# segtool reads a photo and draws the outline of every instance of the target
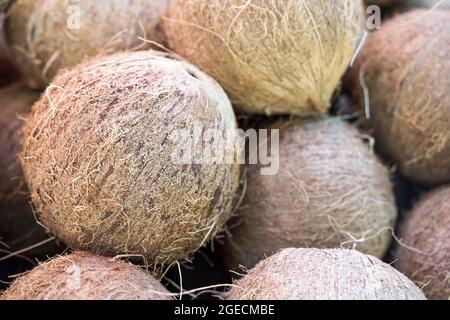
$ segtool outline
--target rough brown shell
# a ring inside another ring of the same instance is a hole
[[[326,112],[332,95],[348,65],[361,34],[362,16],[362,2],[353,0],[330,1],[326,0],[303,1],[293,0],[254,0],[250,1],[238,0],[172,0],[169,5],[167,16],[164,20],[164,27],[170,47],[212,76],[224,87],[235,107],[244,112],[274,114],[272,113],[294,114],[302,116],[317,115]]]
[[[159,42],[163,41],[162,33],[159,27],[160,17],[168,5],[168,0],[154,0],[150,1],[142,0],[133,1],[113,0],[79,0],[75,2],[68,0],[16,0],[8,10],[8,18],[6,22],[7,37],[9,44],[13,48],[16,60],[26,76],[35,80],[37,86],[44,87],[52,80],[59,69],[74,66],[85,58],[138,47],[145,48],[150,46],[144,42],[138,37]]]
[[[363,77],[368,90],[370,105],[370,122],[373,127],[377,146],[381,152],[397,164],[401,172],[418,183],[432,185],[450,181],[450,92],[450,12],[441,10],[430,11],[416,10],[400,15],[385,23],[380,31],[373,32],[348,77],[347,85],[359,102],[360,108],[364,107],[364,91],[359,78]]]
[[[274,300],[393,300],[425,300],[424,294],[412,282],[392,267],[371,256],[367,256],[356,251],[341,249],[285,249],[261,262],[245,276],[234,284],[237,286],[232,288],[226,295],[228,300]]]
[[[280,167],[277,175],[261,175],[259,166],[249,166],[245,197],[238,211],[237,221],[230,222],[231,234],[223,253],[228,266],[234,270],[240,265],[250,268],[263,258],[274,253],[283,248],[295,247],[336,248],[342,247],[353,248],[378,257],[383,257],[389,244],[397,213],[395,208],[393,192],[387,169],[382,165],[367,145],[362,141],[362,137],[356,129],[338,118],[327,118],[305,122],[293,121],[289,123],[277,123],[270,128],[280,128]]]
[[[170,294],[157,280],[145,272],[128,263],[83,252],[77,252],[72,254],[59,257],[41,264],[30,272],[20,277],[0,296],[0,300],[170,300]]]
[[[446,300],[450,299],[450,233],[449,229],[450,223],[450,186],[429,193],[406,217],[401,229],[401,237],[404,245],[398,247],[397,254],[397,262],[396,267],[405,274],[419,286],[424,288],[422,289],[429,299],[442,299]]]

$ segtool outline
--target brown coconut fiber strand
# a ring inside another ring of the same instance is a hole
[[[44,88],[52,80],[59,69],[75,65],[84,59],[102,54],[108,54],[141,46],[143,49],[150,46],[138,38],[150,39],[157,42],[164,42],[160,24],[160,17],[167,7],[169,0],[135,1],[111,0],[80,0],[75,2],[56,0],[16,0],[7,11],[8,17],[6,27],[8,42],[14,51],[16,60],[21,67],[24,74],[35,81],[37,86]]]
[[[351,71],[347,84],[359,102],[360,106],[364,106],[364,91],[360,84],[361,77],[368,89],[370,117],[378,149],[396,164],[401,172],[418,183],[432,185],[444,183],[450,180],[450,59],[450,12],[442,10],[415,10],[408,13],[400,15],[385,23],[380,30],[373,33],[370,37]]]
[[[237,127],[231,104],[223,91],[215,82],[192,65],[158,52],[143,51],[115,55],[90,61],[58,76],[35,106],[26,126],[22,159],[25,174],[39,218],[52,232],[71,247],[112,255],[128,254],[145,256],[152,263],[168,263],[188,257],[216,234],[231,214],[240,183],[240,166],[236,164],[177,164],[172,160],[180,142],[175,134],[181,130],[200,125],[214,133],[214,144],[225,147],[224,137]],[[238,154],[238,148],[232,145],[225,153],[234,157]]]
[[[0,296],[0,300],[170,300],[170,293],[153,277],[129,263],[83,252],[77,252],[72,254],[58,257],[41,264],[31,271],[21,276]]]
[[[449,230],[450,222],[450,185],[432,192],[419,202],[415,208],[405,217],[405,221],[402,227],[400,235],[405,246],[399,246],[397,250],[397,260],[396,267],[423,289],[429,299],[439,299],[446,300],[450,299],[450,234]]]
[[[216,79],[224,88],[235,106],[241,112],[274,114],[276,113],[309,116],[325,113],[329,105],[331,97],[348,65],[362,33],[362,2],[353,0],[320,0],[310,1],[288,0],[172,0],[163,23],[170,47]]]
[[[258,166],[250,166],[248,171],[246,195],[237,213],[235,225],[230,225],[231,236],[227,241],[224,255],[229,268],[237,270],[238,264],[250,268],[263,258],[287,247],[354,248],[379,258],[383,257],[389,245],[397,214],[394,201],[393,191],[388,172],[365,143],[357,129],[338,118],[326,118],[303,122],[295,120],[287,123],[276,123],[270,128],[280,128],[280,169],[276,175],[262,176]]]
[[[21,149],[21,131],[25,124],[24,118],[29,114],[33,103],[39,98],[39,94],[19,84],[0,89],[0,252],[5,253],[10,253],[18,250],[22,250],[35,245],[50,238],[43,227],[36,222],[30,203],[30,195],[25,183],[19,159],[19,153]],[[54,251],[56,247],[54,242],[49,241],[46,245],[40,246],[31,250],[26,250],[25,255],[30,256],[42,256]]]
[[[225,295],[228,300],[426,300],[420,289],[398,271],[374,257],[362,254],[356,251],[341,249],[291,249],[283,250],[261,262],[245,276],[240,280],[236,282],[234,287]]]

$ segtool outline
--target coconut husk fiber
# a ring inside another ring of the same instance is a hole
[[[167,7],[168,0],[136,1],[110,0],[79,0],[75,2],[68,0],[16,0],[7,11],[6,29],[8,41],[13,50],[16,59],[26,77],[33,79],[37,87],[45,87],[54,77],[58,70],[75,65],[85,58],[112,53],[128,49],[139,48],[144,49],[151,46],[140,38],[160,42],[164,41],[159,25],[161,15]]]
[[[333,94],[352,57],[354,51],[362,34],[362,2],[351,0],[336,1],[322,0],[309,1],[283,0],[268,1],[262,0],[172,0],[163,23],[169,45],[172,49],[215,78],[224,88],[238,111],[248,113],[283,114],[293,114],[301,116],[316,116],[326,112]]]
[[[128,263],[121,261],[99,256],[84,252],[75,252],[75,253],[58,257],[41,264],[31,271],[21,276],[0,296],[0,300],[170,300],[170,293],[154,278],[149,274]]]
[[[407,214],[401,228],[400,238],[402,239],[402,245],[398,245],[396,257],[397,259],[396,267],[419,286],[422,287],[424,292],[429,299],[439,299],[446,300],[450,299],[450,234],[449,230],[450,222],[450,185],[433,191],[425,196],[415,207],[411,212]]]
[[[30,202],[30,195],[25,183],[19,159],[19,153],[21,149],[21,131],[25,123],[24,118],[30,113],[32,104],[39,98],[39,94],[19,84],[0,89],[0,206],[0,255],[4,255],[31,247],[49,239],[50,237],[42,226],[38,224],[34,216]],[[54,241],[48,241],[46,244],[24,252],[21,254],[31,257],[38,257],[54,253],[58,247]]]
[[[352,250],[338,249],[295,249],[291,248],[283,250],[261,262],[240,280],[236,282],[234,287],[226,294],[227,300],[425,300],[425,296],[418,287],[406,277],[389,265],[373,257]]]
[[[400,172],[417,183],[425,185],[436,185],[450,181],[450,131],[448,126],[450,122],[450,38],[450,12],[442,10],[414,10],[387,21],[382,28],[371,35],[347,78],[346,85],[354,96],[373,129],[377,147],[381,153],[397,165]]]
[[[239,264],[250,269],[263,258],[288,247],[340,248],[354,248],[379,258],[383,257],[390,243],[391,235],[397,215],[392,187],[387,170],[363,141],[362,136],[357,129],[338,118],[324,118],[319,120],[282,122],[271,125],[271,129],[280,128],[279,157],[280,168],[276,175],[261,175],[261,166],[249,166],[247,176],[245,196],[235,218],[230,223],[230,235],[222,252],[229,269],[238,270]]]
[[[71,247],[111,255],[139,255],[156,264],[187,258],[216,234],[231,214],[240,183],[240,166],[236,162],[229,164],[217,164],[204,162],[176,163],[173,157],[179,146],[177,132],[199,125],[213,132],[216,145],[230,147],[224,151],[231,156],[238,155],[238,136],[228,134],[238,128],[231,104],[224,92],[214,81],[192,65],[162,53],[142,51],[124,53],[90,61],[58,76],[43,96],[35,105],[25,130],[22,162],[26,177],[39,218],[52,232]],[[226,134],[235,145],[225,145]],[[197,147],[201,142],[194,141]]]

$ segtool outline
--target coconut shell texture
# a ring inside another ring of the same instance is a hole
[[[353,248],[378,257],[383,257],[390,243],[391,229],[394,225],[397,213],[394,202],[393,190],[387,170],[363,142],[359,133],[356,129],[338,118],[327,118],[305,122],[296,121],[272,125],[271,128],[280,128],[280,140],[279,145],[280,165],[279,172],[275,175],[261,175],[259,166],[249,166],[246,193],[238,212],[237,220],[230,223],[231,233],[224,250],[224,257],[230,269],[236,269],[240,265],[250,268],[262,259],[284,248],[293,247],[336,248],[342,247]]]
[[[412,282],[392,267],[373,257],[352,250],[338,249],[295,249],[291,248],[283,250],[261,262],[237,283],[226,295],[228,300],[426,300],[420,289]]]
[[[16,59],[24,74],[35,81],[37,86],[44,87],[52,80],[59,69],[69,67],[77,64],[87,57],[91,57],[102,54],[108,54],[119,51],[138,47],[145,48],[151,45],[139,39],[139,37],[158,42],[164,42],[160,28],[160,17],[168,5],[168,0],[137,0],[133,1],[113,0],[79,0],[75,2],[68,0],[16,0],[8,10],[8,18],[6,22],[7,39],[15,54]]]
[[[25,123],[24,118],[30,113],[32,104],[39,98],[39,94],[20,85],[15,85],[0,89],[0,204],[0,248],[3,253],[12,252],[30,247],[46,240],[50,237],[36,221],[30,203],[30,196],[25,183],[19,159],[19,153],[21,149],[21,131]],[[27,252],[27,256],[41,256],[54,251],[56,247],[54,241]]]
[[[173,156],[180,145],[173,133],[198,125],[213,131],[216,145],[222,145],[225,134],[236,130],[237,126],[232,107],[223,90],[210,78],[190,64],[175,60],[168,55],[149,51],[125,53],[90,61],[58,76],[42,98],[36,104],[26,126],[24,138],[23,167],[40,220],[56,235],[71,247],[111,255],[123,254],[142,255],[155,264],[186,258],[214,236],[230,215],[240,182],[240,168],[238,164],[175,164]],[[225,150],[232,155],[238,154],[238,147]]]
[[[362,74],[368,89],[370,104],[370,123],[374,130],[377,146],[383,154],[395,163],[403,174],[420,184],[434,185],[450,181],[450,131],[448,126],[450,122],[450,12],[441,10],[430,11],[414,10],[408,13],[400,15],[385,23],[380,30],[372,34],[348,76],[347,84],[362,109],[364,105],[364,94],[359,79]]]
[[[30,272],[20,277],[0,296],[0,300],[170,300],[170,293],[154,278],[145,272],[128,263],[83,252],[77,252],[72,254],[58,257],[41,264]]]
[[[164,28],[170,47],[216,79],[224,88],[236,108],[242,112],[273,114],[277,113],[304,116],[318,115],[326,112],[332,95],[348,65],[361,34],[362,16],[362,2],[353,0],[317,0],[313,1],[281,0],[268,1],[264,0],[172,0],[169,5],[167,16],[164,20]]]
[[[397,262],[396,267],[418,285],[423,288],[424,293],[431,299],[441,299],[446,300],[450,299],[450,234],[449,230],[450,222],[450,186],[436,190],[427,195],[406,217],[401,229],[400,236],[404,245],[398,247],[397,254]]]

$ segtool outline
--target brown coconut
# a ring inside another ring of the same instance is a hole
[[[45,87],[54,77],[58,69],[69,67],[77,64],[85,58],[139,47],[146,48],[151,45],[143,41],[138,37],[158,42],[163,42],[162,33],[159,26],[161,15],[167,7],[168,0],[137,1],[129,2],[121,0],[79,0],[75,2],[71,1],[51,0],[15,0],[8,10],[8,18],[6,22],[7,39],[14,51],[15,57],[23,72],[26,76],[35,80],[38,86]]]
[[[389,265],[373,257],[352,250],[338,249],[295,249],[291,248],[283,250],[261,262],[240,280],[236,282],[234,287],[226,294],[227,300],[425,300],[423,293],[406,277]]]
[[[228,134],[233,143],[238,141],[237,135],[232,135],[237,127],[231,104],[224,92],[213,80],[188,63],[175,60],[168,55],[148,51],[114,55],[82,64],[56,78],[43,97],[35,105],[26,127],[24,140],[23,167],[40,220],[56,235],[70,246],[109,255],[123,254],[142,255],[155,263],[167,263],[188,257],[216,234],[231,213],[240,181],[240,168],[238,164],[213,164],[206,162],[177,163],[173,157],[179,147],[178,134],[187,129],[200,126],[213,132],[214,144],[225,146],[224,136]],[[239,149],[234,144],[225,152],[235,157]]]
[[[0,251],[5,254],[29,248],[45,241],[50,238],[45,229],[36,222],[30,202],[30,196],[25,183],[18,155],[21,150],[21,131],[25,123],[24,118],[30,113],[32,104],[38,99],[39,94],[20,85],[16,85],[0,89],[0,204]],[[41,256],[52,253],[56,250],[56,243],[52,241],[22,253],[30,257]]]
[[[382,258],[388,248],[396,216],[393,191],[388,172],[365,143],[356,129],[338,118],[326,118],[303,123],[298,121],[274,124],[271,128],[280,128],[279,157],[280,166],[277,175],[261,175],[260,166],[251,166],[248,170],[245,196],[237,214],[236,221],[230,222],[231,236],[227,240],[223,254],[229,268],[236,270],[239,265],[250,268],[263,258],[287,247],[344,248],[355,248],[365,253]]]
[[[170,300],[171,295],[157,280],[147,273],[128,263],[83,252],[77,252],[72,254],[58,257],[41,264],[30,272],[20,277],[0,296],[0,300]]]
[[[450,41],[450,12],[437,10],[433,11],[416,10],[400,15],[385,23],[380,30],[372,34],[348,76],[347,85],[352,92],[362,109],[367,108],[370,116],[370,123],[373,128],[378,149],[396,164],[402,173],[418,183],[432,185],[450,181],[450,131],[448,127],[450,120]],[[368,88],[369,105],[364,104],[364,85]],[[360,83],[361,77],[364,81],[362,86]]]
[[[449,230],[450,222],[450,187],[446,187],[432,192],[419,202],[415,208],[406,216],[402,226],[400,236],[402,240],[402,245],[397,248],[397,262],[396,267],[418,285],[430,299],[442,299],[446,300],[450,299],[450,234]]]
[[[312,1],[280,0],[271,1],[259,0],[250,1],[236,0],[172,0],[169,5],[167,16],[164,20],[164,28],[171,48],[211,75],[222,85],[237,109],[243,112],[272,114],[276,113],[306,116],[323,114],[327,110],[331,97],[348,65],[361,34],[362,16],[362,1],[348,0],[339,1],[319,0]]]

